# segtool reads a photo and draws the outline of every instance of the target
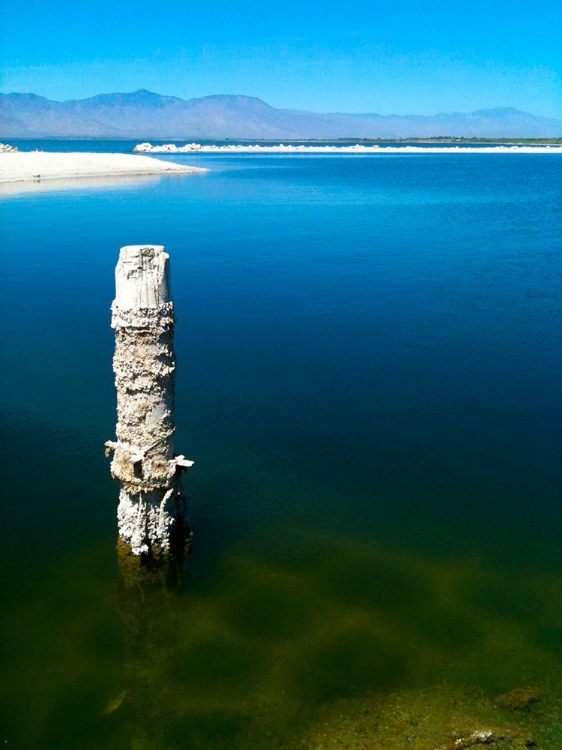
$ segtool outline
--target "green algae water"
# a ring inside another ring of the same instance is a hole
[[[1,741],[7,749],[304,750],[327,748],[449,750],[490,734],[493,747],[562,747],[562,642],[560,420],[561,416],[561,155],[430,154],[423,155],[325,156],[184,155],[173,160],[210,168],[208,175],[89,183],[3,195],[0,205],[3,277],[1,282],[3,481],[3,665]],[[117,486],[110,478],[102,444],[114,436],[113,334],[109,326],[114,268],[121,245],[145,243],[164,244],[171,257],[178,366],[176,393],[177,450],[197,462],[187,476],[194,537],[181,591],[158,578],[149,582],[118,563],[116,541]],[[87,150],[108,145],[58,142],[58,150]],[[120,143],[112,148],[129,152],[134,143]]]

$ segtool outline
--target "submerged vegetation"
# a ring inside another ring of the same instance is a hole
[[[130,748],[141,750],[232,747],[247,750],[335,750],[343,747],[367,750],[451,750],[485,743],[498,748],[525,747],[532,742],[544,750],[562,747],[562,668],[557,651],[562,615],[557,580],[541,573],[508,576],[467,555],[455,559],[437,560],[381,549],[366,543],[286,529],[288,553],[282,560],[246,551],[225,560],[220,584],[178,593],[177,578],[132,568],[121,553],[121,581],[113,605],[102,589],[79,593],[80,575],[69,578],[68,569],[40,594],[46,607],[55,607],[59,616],[11,677],[10,712],[20,734],[18,747],[73,748],[79,731],[81,748]],[[24,610],[12,614],[11,631],[21,640],[30,629]],[[90,715],[89,726],[73,727],[71,717],[76,707]],[[83,558],[74,562],[75,573],[97,562]],[[533,617],[520,615],[529,606]]]

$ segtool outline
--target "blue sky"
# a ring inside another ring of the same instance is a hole
[[[57,100],[88,97],[98,93],[134,91],[141,88],[186,98],[223,93],[257,96],[273,106],[323,111],[432,114],[441,111],[471,111],[482,107],[513,106],[545,116],[562,118],[562,8],[561,0],[449,0],[390,2],[340,2],[243,0],[237,2],[162,0],[158,2],[109,0],[2,0],[0,8],[1,91],[33,92]]]

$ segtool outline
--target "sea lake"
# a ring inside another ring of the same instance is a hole
[[[562,155],[434,154],[423,155],[176,155],[170,160],[210,168],[206,175],[102,181],[4,195],[0,200],[3,476],[3,718],[0,740],[7,748],[37,750],[133,750],[362,748],[436,750],[473,731],[495,730],[497,736],[533,737],[542,750],[562,748],[561,421]],[[156,586],[153,592],[121,582],[115,547],[118,486],[111,479],[102,444],[114,437],[115,413],[110,312],[119,247],[143,243],[164,244],[170,255],[176,316],[176,450],[197,462],[187,476],[194,536],[182,592]],[[22,149],[130,151],[135,143],[20,143]],[[516,710],[496,697],[523,688],[536,701]]]

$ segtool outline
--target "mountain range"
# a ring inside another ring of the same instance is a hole
[[[562,121],[533,115],[514,108],[481,109],[470,113],[448,112],[430,116],[329,113],[325,114],[295,110],[274,108],[258,98],[236,95],[216,95],[184,100],[176,97],[164,96],[144,90],[131,93],[100,94],[87,99],[58,102],[33,94],[0,94],[0,138],[39,138],[50,137],[73,138],[203,139],[207,138],[270,139],[398,138],[442,136],[504,138],[545,138],[562,136]]]

